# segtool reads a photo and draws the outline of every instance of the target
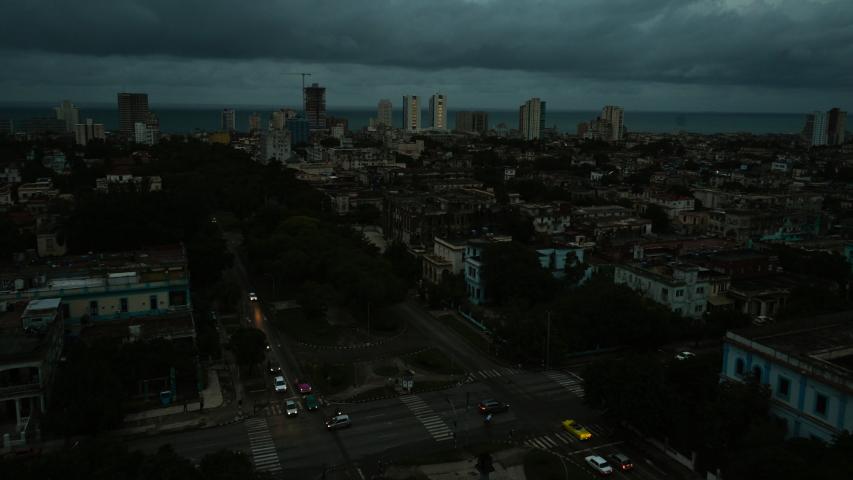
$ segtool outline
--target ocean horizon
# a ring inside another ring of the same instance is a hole
[[[704,134],[733,133],[772,134],[795,134],[801,131],[805,121],[806,113],[694,112],[660,111],[638,111],[626,110],[624,116],[625,127],[630,132],[659,133],[673,133],[686,132]],[[150,110],[159,116],[162,133],[191,133],[199,131],[217,131],[220,125],[220,113],[223,108],[232,108],[236,110],[237,128],[240,132],[248,129],[248,116],[254,112],[260,113],[264,125],[268,120],[271,112],[281,107],[257,105],[236,106],[194,105],[152,105]],[[546,127],[554,127],[561,133],[575,133],[578,123],[590,121],[600,114],[600,110],[548,110],[546,114]],[[0,119],[13,121],[16,126],[28,118],[53,116],[52,105],[40,103],[9,103],[0,105]],[[97,123],[103,123],[107,130],[116,130],[118,126],[118,110],[113,104],[80,104],[80,122],[90,117]],[[368,125],[370,117],[376,117],[376,109],[367,107],[341,107],[327,110],[327,115],[347,119],[350,130],[358,130]],[[495,128],[502,123],[509,129],[517,128],[518,110],[477,108],[489,114],[489,128]],[[451,128],[455,127],[455,115],[457,111],[469,111],[474,109],[448,109],[448,123]],[[402,124],[402,110],[393,110],[394,125]],[[426,125],[427,111],[422,110],[423,125]]]

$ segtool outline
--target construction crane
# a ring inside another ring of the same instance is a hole
[[[311,76],[311,73],[305,73],[287,72],[289,73],[285,73],[285,75],[301,75],[302,79],[302,86],[303,108],[303,113],[304,115],[305,105],[305,77],[307,76]]]

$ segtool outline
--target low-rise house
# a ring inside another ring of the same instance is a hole
[[[701,318],[708,309],[708,300],[710,293],[710,282],[700,277],[700,268],[694,265],[684,264],[660,264],[656,265],[644,264],[616,264],[614,268],[614,283],[623,284],[631,288],[647,298],[664,305],[675,313],[692,318]]]
[[[722,378],[735,381],[757,381],[770,387],[770,412],[786,425],[788,437],[814,438],[830,443],[840,433],[853,431],[853,357],[853,311],[789,323],[750,328],[726,333],[723,346]]]
[[[446,273],[452,275],[462,273],[465,256],[466,247],[467,241],[460,239],[450,238],[434,237],[433,244],[433,252],[422,255],[422,275],[424,280],[434,284],[438,284]]]
[[[18,187],[18,203],[26,203],[34,199],[40,198],[49,199],[54,197],[58,194],[58,190],[54,189],[52,179],[48,178],[38,178],[35,182],[22,184]]]
[[[464,267],[466,287],[469,301],[473,304],[480,305],[487,303],[488,299],[485,285],[483,281],[483,269],[485,265],[482,258],[483,252],[486,247],[490,245],[502,243],[508,243],[512,241],[512,237],[501,235],[489,235],[489,236],[468,241],[465,251]]]
[[[0,432],[3,448],[24,445],[35,438],[37,432],[36,423],[47,410],[49,390],[63,348],[64,330],[60,298],[46,298],[27,302],[0,302],[0,371],[0,418],[15,419],[13,423],[0,422]]]

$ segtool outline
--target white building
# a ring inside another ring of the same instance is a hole
[[[667,307],[675,313],[692,318],[701,318],[707,310],[707,306],[710,290],[710,281],[699,279],[699,267],[684,264],[647,266],[618,264],[614,269],[614,283],[619,284],[624,284],[646,297]]]
[[[610,124],[610,131],[607,140],[612,141],[619,141],[622,139],[624,126],[623,123],[623,119],[624,113],[623,108],[616,106],[608,105],[603,108],[601,118]]]
[[[221,116],[221,130],[231,132],[236,131],[236,113],[234,109],[223,109]]]
[[[152,146],[158,143],[159,139],[159,128],[156,124],[152,124],[140,122],[136,122],[134,125],[134,141],[139,144]]]
[[[437,130],[447,130],[447,106],[446,104],[447,100],[445,95],[437,93],[432,95],[429,102],[429,115],[431,122],[430,127]]]
[[[419,96],[409,95],[403,96],[403,130],[407,132],[419,132],[421,129],[421,114],[419,100]]]
[[[386,127],[393,127],[392,112],[392,102],[388,99],[383,99],[379,101],[377,109],[377,126],[382,125]]]
[[[535,140],[541,138],[545,123],[545,102],[535,97],[527,101],[519,108],[519,130],[523,139],[528,140]]]
[[[75,127],[79,122],[79,110],[70,100],[64,100],[59,107],[55,107],[56,118],[65,122],[65,132],[75,132]]]
[[[86,119],[86,123],[79,123],[74,126],[75,136],[75,143],[79,145],[86,146],[89,141],[96,139],[105,140],[105,132],[104,125],[99,123],[93,123],[93,120],[91,118]]]
[[[811,145],[817,146],[827,145],[827,117],[825,112],[819,111],[814,111],[812,114],[812,119]]]
[[[270,128],[263,133],[260,144],[260,163],[265,164],[272,162],[277,162],[283,164],[291,157],[291,138],[290,133],[287,129]]]

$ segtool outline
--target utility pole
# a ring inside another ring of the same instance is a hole
[[[551,317],[551,313],[549,309],[546,314],[546,338],[545,369],[547,370],[550,365],[550,335]]]

